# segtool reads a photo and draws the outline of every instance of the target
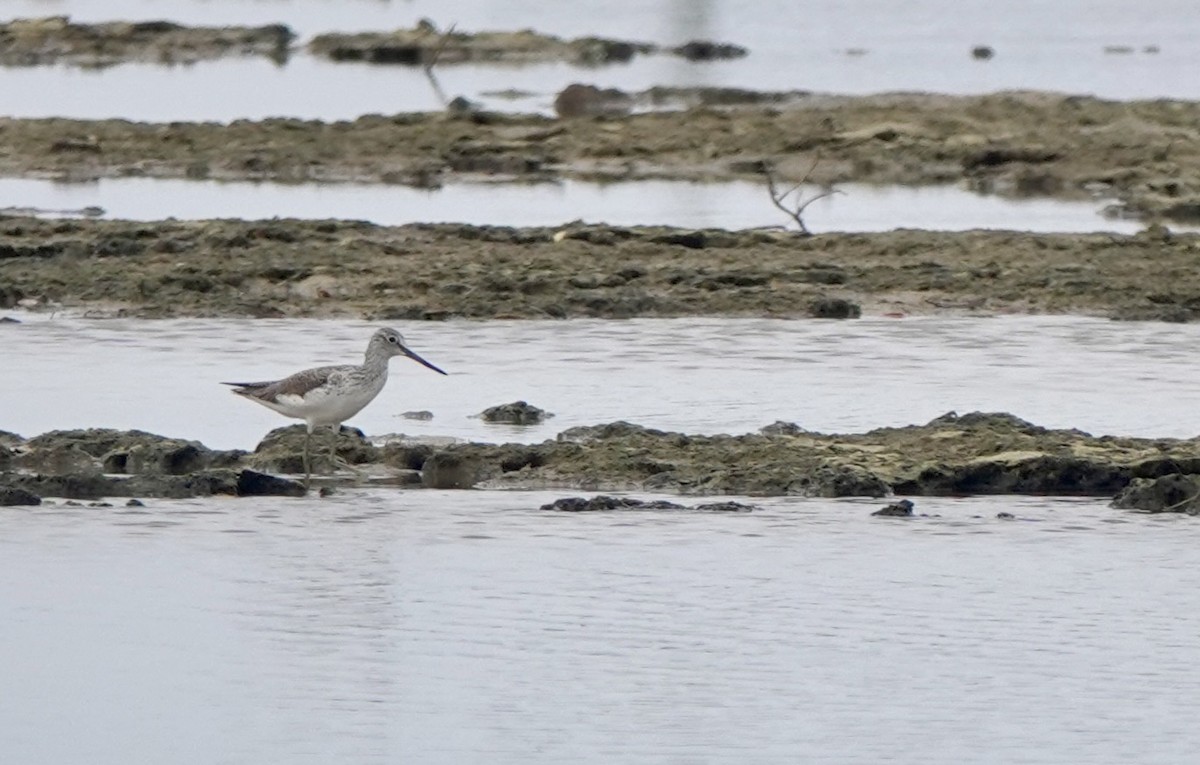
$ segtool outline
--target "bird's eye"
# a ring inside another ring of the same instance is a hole
[[[398,343],[397,342],[397,338],[394,336],[388,336],[388,342],[394,344]]]

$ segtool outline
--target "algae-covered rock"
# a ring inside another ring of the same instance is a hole
[[[1111,506],[1115,508],[1135,510],[1152,513],[1174,512],[1195,515],[1200,513],[1200,475],[1175,473],[1155,478],[1135,478],[1113,499]]]
[[[310,447],[310,468],[313,473],[332,472],[337,466],[329,460],[331,446],[335,449],[336,456],[350,465],[359,465],[379,461],[379,449],[367,440],[361,430],[343,425],[335,436],[331,428],[318,428],[313,432]],[[291,425],[277,428],[271,431],[261,440],[247,460],[255,468],[271,472],[304,473],[303,454],[307,430],[305,425]]]
[[[526,425],[537,424],[554,415],[540,408],[521,400],[511,403],[494,406],[486,409],[479,415],[485,422],[501,424]]]
[[[25,489],[11,486],[0,485],[0,506],[35,506],[41,504],[41,498],[37,495]]]

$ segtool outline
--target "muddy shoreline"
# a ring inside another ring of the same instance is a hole
[[[183,122],[156,124],[122,120],[0,119],[0,176],[77,180],[133,176],[298,182],[363,181],[433,187],[452,181],[479,179],[526,181],[562,179],[760,179],[767,166],[785,180],[808,178],[819,185],[851,182],[921,184],[961,183],[999,193],[1067,198],[1091,195],[1120,199],[1126,213],[1147,219],[1194,220],[1200,216],[1200,141],[1195,140],[1200,111],[1199,103],[1171,101],[1114,102],[1044,93],[1005,93],[974,97],[905,94],[859,97],[797,96],[786,106],[757,104],[595,118],[561,119],[529,115],[443,112],[364,116],[352,121],[326,122],[294,119],[240,120],[228,124]]]
[[[65,310],[101,316],[166,317],[354,317],[380,321],[515,318],[541,319],[723,316],[851,318],[862,315],[1065,313],[1127,319],[1189,321],[1200,317],[1200,272],[1195,268],[1200,236],[1152,229],[1137,235],[898,231],[874,234],[827,234],[809,237],[782,230],[735,231],[569,224],[556,229],[419,224],[392,227],[352,221],[234,220],[140,222],[0,217],[0,309]]]
[[[1147,495],[1147,487],[1164,480],[1172,491],[1200,474],[1200,440],[1098,437],[1076,430],[1047,430],[1008,414],[947,414],[924,425],[877,429],[863,434],[819,434],[780,422],[752,434],[703,436],[660,431],[624,422],[570,429],[540,444],[435,443],[396,439],[374,443],[353,428],[343,428],[336,445],[338,457],[362,471],[360,476],[330,473],[327,444],[314,450],[314,471],[328,473],[318,483],[327,488],[360,485],[447,489],[495,488],[649,492],[704,496],[730,495],[831,497],[946,496],[977,494],[1031,494],[1065,496],[1112,496],[1124,491],[1130,508],[1189,511],[1197,501],[1171,508],[1146,506],[1144,496],[1128,499],[1131,487]],[[268,434],[253,452],[212,450],[197,442],[134,431],[92,430],[56,431],[27,439],[0,432],[0,485],[5,491],[81,499],[121,496],[166,497],[269,494],[302,495],[294,481],[271,474],[302,472],[303,425],[279,428]]]

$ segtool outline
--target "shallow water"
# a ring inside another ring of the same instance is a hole
[[[622,419],[652,427],[694,433],[745,433],[782,418],[820,432],[853,432],[925,422],[948,411],[1007,411],[1043,426],[1152,437],[1194,437],[1200,429],[1200,389],[1193,383],[1200,324],[1130,323],[1068,317],[928,318],[846,320],[670,319],[410,323],[402,327],[413,349],[452,374],[444,378],[398,358],[391,363],[393,378],[378,399],[348,423],[373,436],[396,432],[489,441],[541,441],[567,428]],[[5,363],[0,365],[0,428],[30,436],[53,429],[98,426],[142,429],[171,436],[197,439],[212,447],[251,449],[267,431],[288,421],[269,410],[235,398],[218,381],[277,378],[309,366],[358,361],[372,328],[360,322],[304,320],[95,320],[38,315],[0,328]],[[474,416],[487,407],[522,399],[556,414],[540,426],[488,426]],[[431,410],[434,419],[418,422],[399,416],[407,410]]]
[[[34,208],[56,214],[76,214],[85,207],[100,207],[108,218],[135,220],[238,218],[356,219],[391,225],[415,222],[446,222],[516,226],[552,226],[576,220],[623,225],[649,224],[734,229],[795,224],[772,205],[764,185],[751,182],[696,183],[663,181],[598,184],[570,181],[540,184],[452,184],[435,191],[379,184],[288,184],[125,178],[85,183],[64,183],[27,179],[0,179],[0,208]],[[977,194],[954,186],[913,187],[842,184],[837,187],[842,193],[817,200],[805,210],[804,219],[811,231],[885,231],[900,227],[939,230],[1004,229],[1043,232],[1136,232],[1145,226],[1139,221],[1107,218],[1099,214],[1112,200],[1066,201],[1036,198],[1019,199]],[[804,190],[807,198],[820,190]]]
[[[437,75],[448,96],[464,95],[494,109],[549,112],[555,92],[574,81],[638,91],[655,85],[716,86],[861,94],[902,90],[965,94],[1014,89],[1053,90],[1112,98],[1200,98],[1200,16],[1191,0],[1158,0],[1149,7],[1117,0],[1073,2],[1067,18],[1057,0],[1017,0],[1005,4],[1002,14],[987,0],[947,0],[778,3],[725,0],[615,0],[591,8],[526,0],[496,4],[479,0],[390,2],[386,0],[246,2],[242,0],[192,0],[165,5],[153,0],[125,0],[101,4],[84,0],[10,0],[3,8],[10,17],[67,13],[79,21],[168,18],[191,24],[287,23],[305,38],[322,31],[382,30],[412,25],[424,17],[468,31],[529,28],[565,36],[599,35],[671,44],[693,39],[730,40],[751,49],[745,59],[696,65],[673,57],[642,57],[628,65],[591,69],[556,64],[527,67],[440,67]],[[0,70],[7,115],[23,117],[123,118],[160,121],[288,116],[329,119],[352,118],[364,113],[436,110],[443,106],[420,69],[324,63],[301,54],[281,68],[268,61],[227,61],[171,68],[129,64],[94,73],[55,67]],[[976,45],[992,45],[997,55],[990,61],[974,61],[969,52]],[[511,89],[529,94],[514,100],[488,94]],[[1105,53],[1109,46],[1128,47],[1128,54]]]
[[[904,521],[867,518],[878,502],[774,499],[754,513],[731,515],[655,512],[547,515],[534,508],[558,495],[541,493],[349,491],[336,499],[152,501],[147,508],[11,508],[0,514],[0,738],[7,761],[24,763],[237,762],[605,763],[884,762],[964,763],[1176,763],[1188,761],[1200,743],[1191,711],[1200,683],[1191,648],[1200,625],[1200,592],[1185,583],[1200,562],[1200,528],[1194,519],[1121,514],[1096,501],[995,498],[918,501],[919,509],[942,517]]]

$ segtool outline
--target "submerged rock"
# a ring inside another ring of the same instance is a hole
[[[553,502],[542,505],[540,509],[569,512],[588,512],[622,510],[689,510],[709,512],[751,512],[754,506],[732,501],[699,504],[691,507],[665,500],[642,500],[634,498],[599,495],[592,497],[573,497],[561,498]]]
[[[307,491],[303,484],[294,480],[279,477],[250,470],[242,470],[238,475],[236,487],[238,496],[283,496],[298,497],[305,496]]]
[[[1175,512],[1193,515],[1200,514],[1200,475],[1175,473],[1155,478],[1134,478],[1111,502],[1111,507],[1152,513]]]
[[[914,517],[914,503],[910,500],[902,499],[897,501],[871,513],[871,516],[890,517]]]
[[[512,403],[494,406],[484,410],[480,416],[485,422],[503,424],[526,425],[537,424],[554,415],[521,400]]]
[[[42,501],[39,496],[23,488],[0,485],[0,506],[31,506],[40,505]]]

